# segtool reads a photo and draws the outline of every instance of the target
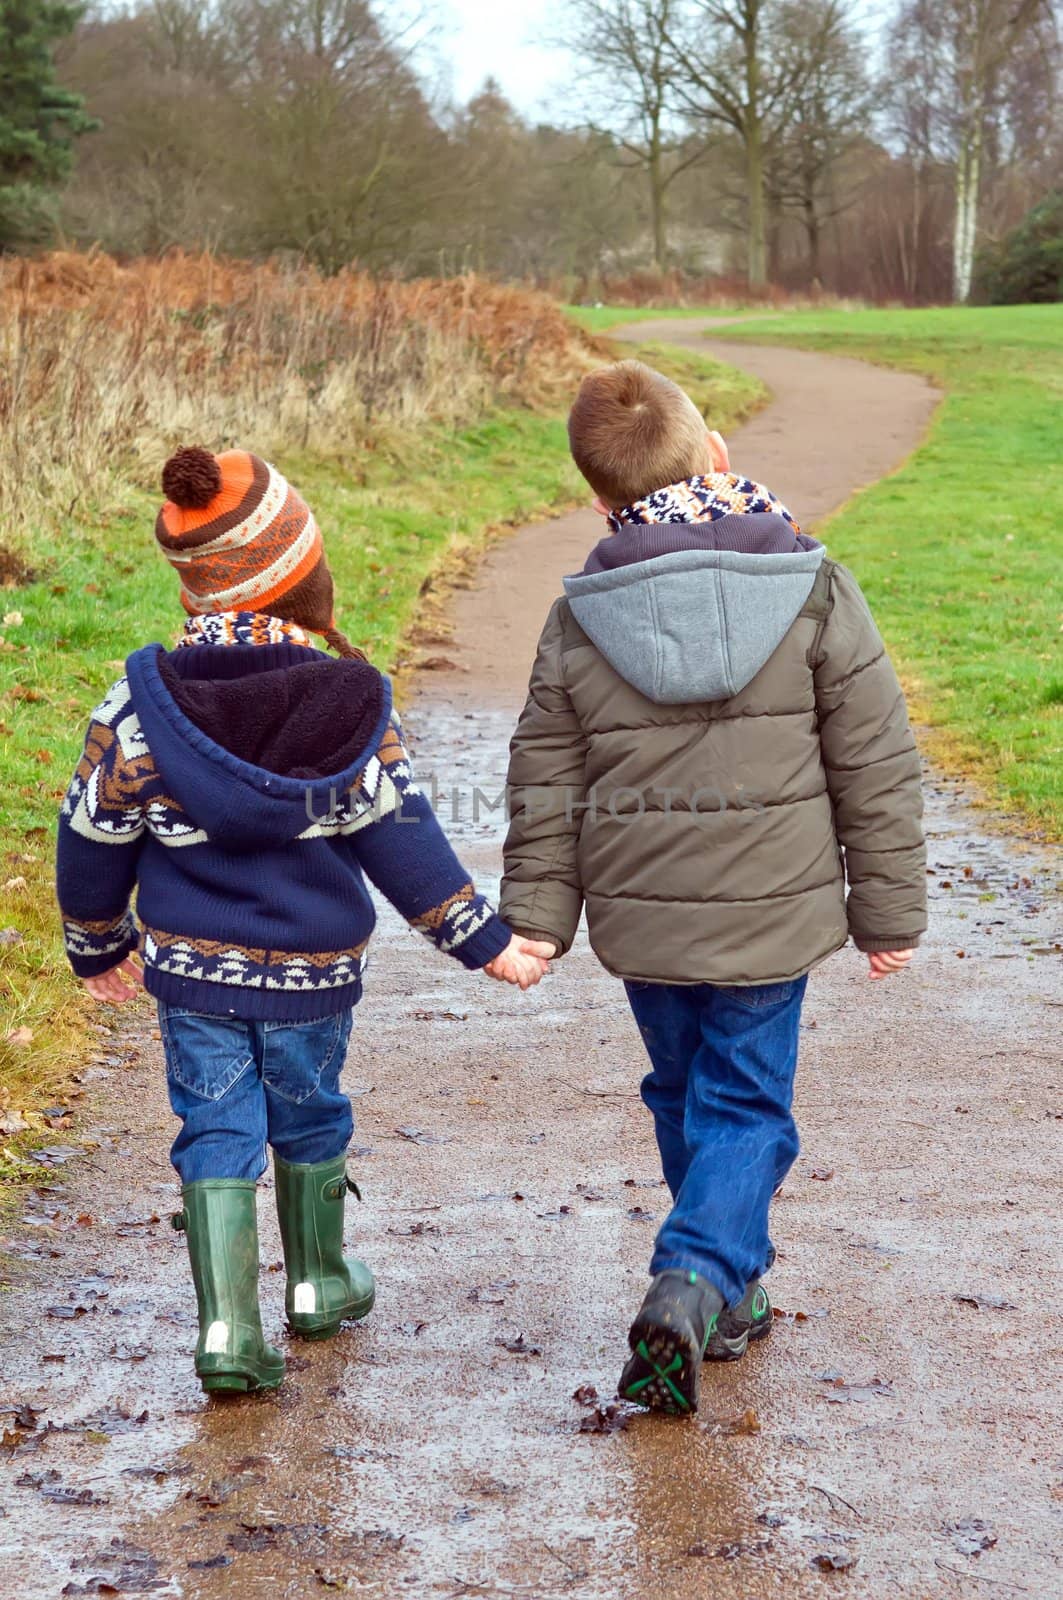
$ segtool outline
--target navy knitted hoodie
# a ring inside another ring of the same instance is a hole
[[[505,948],[510,931],[476,892],[413,778],[387,679],[365,662],[336,660],[304,644],[201,644],[168,653],[158,644],[138,650],[91,719],[83,754],[61,809],[57,884],[69,960],[81,978],[105,973],[140,945],[148,991],[170,1004],[250,1019],[296,1019],[326,1015],[357,1003],[375,914],[363,872],[417,929],[470,969],[484,966]],[[139,931],[129,907],[134,888]]]

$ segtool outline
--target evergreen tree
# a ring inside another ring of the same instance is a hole
[[[52,195],[70,173],[73,140],[97,125],[84,111],[82,98],[57,83],[53,58],[54,45],[73,31],[85,7],[38,0],[0,0],[0,249],[44,235],[50,226]]]

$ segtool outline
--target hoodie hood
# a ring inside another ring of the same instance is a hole
[[[621,529],[613,538],[630,546],[614,553],[630,557],[625,564],[606,565],[600,560],[601,544],[583,573],[563,580],[573,617],[623,679],[657,704],[673,704],[726,700],[744,689],[775,652],[808,599],[826,549],[774,514],[725,518],[714,524],[674,524]],[[665,552],[634,560],[646,535],[669,540]],[[730,540],[721,521],[732,521],[743,526]],[[738,543],[740,548],[718,547]]]
[[[282,845],[302,834],[356,783],[379,747],[391,714],[391,687],[387,678],[363,661],[339,660],[293,642],[259,646],[199,646],[168,653],[158,644],[137,651],[126,661],[130,690],[147,748],[170,795],[211,841],[233,850]]]

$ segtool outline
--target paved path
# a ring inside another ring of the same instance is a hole
[[[702,1415],[688,1424],[608,1412],[656,1221],[665,1209],[648,1119],[637,1098],[642,1052],[617,984],[600,971],[583,942],[530,997],[462,976],[386,916],[346,1072],[359,1117],[360,1245],[381,1279],[371,1321],[325,1347],[292,1346],[289,1381],[277,1397],[207,1407],[187,1358],[195,1328],[183,1245],[166,1226],[177,1194],[166,1156],[171,1124],[152,1024],[102,1040],[91,1080],[93,1153],[62,1186],[35,1192],[14,1241],[28,1275],[4,1299],[3,1404],[42,1407],[36,1426],[0,1468],[0,1593],[29,1600],[116,1584],[119,1592],[261,1600],[349,1591],[365,1596],[572,1596],[579,1600],[762,1600],[768,1596],[925,1597],[1056,1593],[1062,1512],[1058,1438],[1050,1435],[1049,1306],[1058,1263],[1059,968],[1046,952],[1061,934],[1046,861],[991,832],[945,782],[928,785],[933,933],[910,976],[871,986],[851,951],[815,974],[807,1007],[798,1106],[805,1147],[776,1207],[775,1336],[738,1365],[709,1373]],[[474,587],[454,597],[455,670],[424,674],[409,712],[422,775],[436,774],[444,819],[485,882],[497,871],[500,817],[473,811],[472,789],[497,792],[538,629],[564,572],[577,568],[600,524],[586,512],[524,530],[489,554]],[[736,345],[719,353],[769,379],[776,402],[732,440],[734,459],[811,522],[895,464],[922,435],[933,399],[920,381],[833,358]],[[266,1326],[280,1334],[281,1279],[265,1274]],[[280,1247],[265,1196],[263,1260],[275,1269]],[[700,329],[669,322],[653,336],[693,343]],[[822,1573],[814,1558],[857,1562],[846,1572]],[[57,1502],[67,1490],[103,1504]]]

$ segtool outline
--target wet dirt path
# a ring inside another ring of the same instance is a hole
[[[3,1296],[0,1596],[44,1600],[60,1594],[150,1593],[204,1600],[327,1595],[572,1596],[579,1600],[747,1600],[844,1592],[863,1597],[1056,1594],[1063,1519],[1063,1464],[1052,1428],[1052,1291],[1058,1281],[1061,1077],[1058,860],[988,829],[951,782],[928,783],[933,930],[911,975],[873,986],[850,951],[814,975],[806,1015],[797,1109],[805,1146],[776,1208],[775,1336],[734,1367],[709,1371],[701,1417],[681,1424],[608,1411],[655,1224],[665,1209],[648,1118],[636,1097],[643,1056],[618,985],[600,971],[584,943],[529,997],[462,975],[385,914],[346,1070],[358,1117],[359,1247],[380,1277],[373,1317],[325,1347],[290,1345],[289,1381],[276,1397],[207,1406],[190,1371],[195,1317],[183,1242],[167,1226],[178,1193],[166,1158],[171,1124],[151,1017],[101,1040],[87,1079],[89,1157],[43,1173],[14,1234]],[[443,820],[484,882],[496,875],[501,819],[471,792],[496,796],[538,629],[564,572],[576,569],[600,525],[583,513],[524,530],[490,553],[474,587],[455,596],[453,669],[423,674],[408,713],[422,779],[437,780]],[[740,468],[767,480],[807,522],[891,467],[921,435],[933,399],[918,381],[833,359],[743,346],[719,353],[768,377],[777,400],[731,442]],[[281,1336],[280,1251],[268,1184],[262,1197],[265,1325]],[[699,340],[699,329],[666,324],[672,342]]]

